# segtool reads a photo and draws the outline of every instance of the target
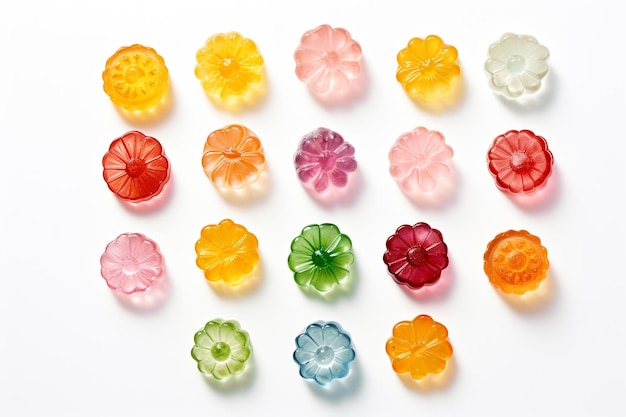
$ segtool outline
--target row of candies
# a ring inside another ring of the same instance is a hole
[[[392,335],[386,343],[386,351],[390,358],[393,370],[400,374],[407,374],[415,380],[422,380],[430,374],[440,374],[444,369],[453,352],[446,327],[426,315],[420,315],[409,321],[402,321],[393,326]],[[320,385],[326,386],[336,379],[346,378],[349,374],[351,363],[355,360],[356,356],[351,337],[338,322],[319,321],[311,324],[294,339],[296,347],[293,353],[293,359],[299,367],[301,378],[313,380]],[[196,360],[199,371],[217,380],[222,380],[234,377],[244,372],[252,354],[252,349],[249,335],[236,320],[213,319],[195,334],[191,355]]]
[[[166,186],[170,177],[170,163],[159,141],[138,131],[131,131],[114,140],[102,160],[104,178],[110,190],[123,200],[138,206],[158,196]],[[515,195],[531,194],[545,186],[552,171],[554,159],[545,139],[528,130],[511,130],[496,137],[487,153],[488,170],[495,179],[497,187],[504,192]],[[451,171],[449,163],[454,153],[440,132],[419,127],[401,135],[392,146],[389,153],[389,171],[403,192],[409,196],[419,193],[429,194],[435,191],[439,182],[446,179]],[[205,174],[218,189],[245,189],[258,180],[263,171],[266,160],[262,144],[256,134],[243,125],[228,125],[209,134],[205,142],[201,161]],[[296,175],[307,190],[320,196],[332,196],[334,191],[348,188],[349,182],[357,168],[355,148],[338,133],[326,128],[319,128],[303,136],[293,159]]]
[[[210,37],[202,48],[197,51],[195,73],[206,93],[214,102],[228,108],[254,103],[265,94],[264,60],[254,41],[236,32],[214,34]],[[322,25],[305,33],[294,53],[296,76],[307,85],[313,95],[331,101],[350,99],[361,90],[362,48],[345,29]],[[163,58],[152,48],[136,44],[121,48],[107,60],[103,75],[104,89],[114,104],[127,111],[144,111],[152,109],[163,101],[169,90],[169,74]],[[413,38],[397,55],[396,78],[410,97],[427,102],[439,99],[454,93],[461,73],[457,48],[447,44],[437,35],[430,35],[424,38]],[[488,74],[490,86],[498,93],[513,99],[538,91],[549,70],[549,51],[532,36],[507,33],[489,47],[485,68]]]
[[[291,243],[291,251],[287,258],[288,267],[292,271],[295,283],[306,290],[327,293],[348,282],[355,259],[351,239],[332,223],[307,225]],[[203,272],[206,280],[212,283],[220,282],[231,287],[237,287],[251,277],[259,262],[258,241],[257,236],[244,226],[225,218],[221,222],[204,226],[195,244],[196,264]],[[439,280],[443,271],[448,265],[448,248],[440,231],[423,222],[412,225],[402,225],[388,238],[382,259],[394,281],[413,290],[436,284]],[[484,271],[493,285],[505,293],[522,294],[536,289],[545,278],[549,265],[546,248],[542,246],[539,238],[526,231],[509,231],[499,234],[488,244],[484,257]],[[132,294],[147,291],[165,274],[163,255],[154,241],[139,233],[124,233],[108,244],[100,260],[101,274],[110,288],[124,294]]]
[[[196,75],[213,103],[229,107],[252,102],[264,91],[263,60],[254,42],[234,32],[211,36],[197,54]],[[332,99],[349,97],[357,89],[361,66],[361,47],[346,30],[323,25],[305,33],[295,53],[296,73],[315,96]],[[104,177],[110,189],[123,201],[141,205],[159,195],[170,178],[170,164],[159,141],[134,130],[113,141],[103,159]],[[116,106],[126,112],[152,112],[164,103],[169,90],[169,75],[163,59],[152,48],[136,45],[119,49],[107,62],[103,73],[104,89]],[[308,225],[292,242],[288,263],[298,286],[325,293],[348,282],[354,260],[351,240],[333,224]],[[510,131],[496,137],[488,153],[488,167],[499,189],[510,194],[530,194],[543,187],[552,170],[553,158],[545,139],[528,130]],[[413,289],[436,284],[448,264],[447,247],[440,232],[425,223],[401,226],[388,238],[383,260],[395,282]],[[504,293],[523,294],[536,289],[546,276],[549,265],[547,252],[537,237],[525,231],[509,230],[496,236],[488,245],[484,257],[484,269],[492,284]],[[196,244],[196,262],[208,281],[237,287],[252,275],[259,260],[257,237],[243,226],[227,220],[204,227]],[[460,72],[457,50],[432,34],[424,39],[414,38],[398,55],[397,79],[411,97],[426,101],[436,100],[452,93]],[[241,188],[256,182],[266,161],[260,139],[245,126],[231,125],[208,135],[201,160],[206,174],[216,187]],[[449,172],[448,162],[454,154],[441,133],[420,127],[399,137],[389,152],[390,172],[406,194],[418,190],[429,194]],[[548,50],[531,36],[506,34],[489,48],[489,57],[485,65],[493,90],[513,99],[538,90],[548,70]],[[165,276],[163,257],[154,241],[139,233],[124,233],[108,244],[101,258],[101,274],[114,292],[130,296],[151,291]],[[396,324],[386,346],[394,370],[418,380],[443,371],[453,351],[444,326],[426,315]],[[294,158],[296,172],[303,185],[318,194],[346,187],[357,166],[353,147],[337,133],[321,127],[303,137]],[[293,358],[300,367],[300,375],[323,385],[347,375],[355,354],[349,334],[336,322],[316,322],[297,337]],[[252,354],[249,335],[233,320],[214,319],[195,334],[192,354],[201,372],[219,380],[241,373]]]

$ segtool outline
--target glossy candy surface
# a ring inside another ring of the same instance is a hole
[[[296,65],[296,76],[305,83],[314,94],[321,95],[346,91],[350,88],[351,82],[361,74],[361,46],[351,38],[350,32],[342,28],[333,28],[328,25],[321,25],[316,28],[307,32],[302,36],[301,41],[294,54]]]
[[[226,285],[233,286],[240,285],[246,276],[252,272],[259,262],[258,241],[255,235],[247,230],[244,226],[235,223],[229,219],[224,219],[218,224],[211,224],[204,227],[201,232],[201,238],[195,243],[196,259],[196,264],[204,273],[205,278],[210,282],[223,281]]]
[[[543,79],[549,71],[549,52],[547,48],[539,43],[534,37],[527,35],[518,35],[511,33],[505,33],[500,39],[489,47],[488,58],[485,64],[485,68],[488,74],[491,88],[496,92],[508,98],[515,99],[536,92],[541,88]]]
[[[517,231],[509,230],[496,236],[488,245],[484,257],[484,269],[492,285],[505,293],[516,294],[520,295],[536,289],[546,277],[549,264],[546,248],[542,246],[539,238],[524,230]]]
[[[429,315],[419,315],[411,321],[401,321],[394,326],[392,336],[386,343],[386,351],[391,361],[393,370],[399,374],[408,374],[413,380],[422,380],[430,374],[438,374],[444,371],[448,361],[452,357],[453,349],[448,339],[448,331],[444,325],[435,321]]]
[[[105,69],[102,75],[104,90],[114,104],[128,111],[143,111],[148,110],[160,103],[169,90],[169,73],[162,57],[152,48],[137,44],[121,48],[107,60]]]
[[[110,190],[120,198],[134,203],[149,200],[160,193],[170,177],[170,164],[159,141],[138,131],[131,131],[114,140],[102,160],[103,170],[103,176]]]
[[[255,181],[258,177],[265,163],[265,158],[261,142],[254,132],[241,125],[229,125],[211,133],[207,138],[203,151],[202,164],[205,173],[214,185],[221,187],[240,188]]]
[[[427,223],[419,222],[412,226],[408,225],[403,225],[398,228],[395,233],[388,238],[386,244],[386,250],[383,256],[383,260],[395,282],[402,285],[406,285],[412,289],[419,289],[426,285],[433,285],[440,279],[441,273],[448,265],[447,247],[439,230],[431,228]]]
[[[487,154],[488,169],[496,181],[496,185],[501,191],[513,194],[528,194],[532,193],[544,185],[551,173],[554,159],[545,139],[528,130],[511,130],[495,138]]]
[[[320,385],[324,386],[336,379],[345,378],[349,373],[351,364],[357,356],[352,346],[350,335],[336,322],[327,322],[319,321],[308,326],[305,331],[295,338],[296,346],[293,357],[300,368],[300,375],[306,379],[312,379]]]
[[[298,177],[303,185],[312,185],[314,191],[321,194],[331,186],[343,189],[348,184],[349,174],[357,170],[357,163],[354,156],[355,151],[354,147],[345,141],[341,135],[327,128],[318,128],[302,138],[294,158],[294,163]]]
[[[389,153],[390,173],[404,193],[409,193],[417,189],[428,193],[435,189],[439,180],[448,176],[450,172],[449,162],[453,155],[453,149],[445,143],[444,135],[437,131],[431,131],[421,126],[409,132],[403,134],[396,140]]]
[[[138,233],[124,233],[108,244],[100,259],[101,273],[107,284],[113,290],[125,294],[132,294],[148,290],[156,280],[162,277],[164,273],[164,262],[163,257],[156,243],[142,234]]]
[[[292,241],[290,254],[288,258],[288,266],[294,273],[295,282],[302,287],[311,287],[320,292],[326,292],[347,281],[350,276],[350,270],[354,260],[352,249],[352,242],[348,236],[340,232],[335,224],[313,224],[305,227],[300,234]]]
[[[224,380],[237,375],[243,372],[252,354],[252,349],[248,333],[242,329],[239,323],[234,320],[224,320],[219,318],[210,321],[194,335],[194,346],[191,351],[191,356],[197,363],[198,371],[217,380]]]
[[[263,84],[263,77],[264,61],[256,46],[255,42],[236,32],[230,32],[216,34],[208,38],[204,46],[198,50],[196,56],[197,64],[195,68],[195,75],[200,81],[204,90],[208,96],[219,101],[229,103],[246,101]]]
[[[460,77],[460,68],[457,63],[458,51],[454,46],[446,45],[440,37],[435,35],[430,35],[425,38],[414,38],[410,40],[406,48],[402,49],[397,56],[398,67],[396,74],[396,79],[403,87],[409,96],[426,101],[436,100],[448,94],[452,88],[452,84]]]

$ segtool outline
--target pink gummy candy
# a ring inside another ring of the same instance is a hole
[[[360,45],[352,39],[350,34],[347,30],[340,28],[333,28],[328,25],[322,25],[307,32],[302,36],[300,45],[296,49],[294,56],[296,64],[296,76],[305,83],[314,94],[321,96],[331,93],[335,94],[346,91],[350,88],[352,81],[358,78],[361,72],[361,58],[362,54]]]
[[[145,291],[151,287],[155,281],[164,274],[163,258],[156,243],[142,234],[138,233],[124,233],[108,244],[100,260],[101,266],[101,275],[112,290],[127,294],[132,294]]]
[[[453,149],[445,143],[444,136],[439,132],[429,130],[423,127],[418,127],[412,131],[403,134],[396,140],[389,153],[390,173],[404,193],[410,193],[418,189],[424,192],[431,192],[436,188],[438,180],[448,177],[450,170],[448,164],[453,155]]]

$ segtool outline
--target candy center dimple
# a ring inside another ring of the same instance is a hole
[[[128,258],[123,260],[122,265],[122,269],[125,274],[136,274],[139,269],[139,264],[136,258],[132,257],[134,258]]]
[[[327,346],[320,346],[315,352],[315,358],[317,363],[321,365],[329,365],[333,360],[335,355],[333,349]]]
[[[530,157],[523,151],[515,151],[510,158],[510,166],[513,171],[517,173],[522,173],[528,170],[530,166],[531,162]]]
[[[314,265],[320,268],[323,268],[329,265],[330,261],[330,257],[328,253],[324,251],[318,249],[313,252],[312,259],[312,263],[313,261]]]
[[[219,361],[223,361],[227,360],[230,356],[231,350],[229,345],[221,341],[214,344],[211,349],[211,353],[215,360]]]
[[[230,262],[236,258],[237,252],[235,249],[231,248],[225,248],[220,252],[219,257],[220,258],[222,262]]]
[[[319,160],[320,165],[322,169],[323,170],[327,172],[332,170],[335,168],[337,159],[336,155],[334,152],[330,152],[326,151],[321,156]]]
[[[423,342],[419,341],[419,342],[414,343],[411,345],[410,352],[411,354],[418,355],[422,353],[425,349],[425,345]]]
[[[415,156],[414,160],[414,164],[419,168],[422,168],[429,165],[430,159],[427,155],[422,153]]]
[[[514,251],[509,254],[507,262],[509,267],[512,271],[519,272],[524,270],[528,264],[528,258],[523,252],[519,251]]]
[[[235,60],[230,57],[225,57],[220,63],[220,72],[224,77],[229,78],[233,77],[237,73],[239,69],[239,65],[236,60]]]
[[[241,158],[241,153],[235,149],[231,148],[229,149],[224,151],[223,154],[226,159],[231,160],[237,160]]]
[[[125,75],[126,82],[129,84],[134,84],[136,83],[145,76],[145,74],[142,68],[136,66],[132,66],[126,70]]]
[[[426,263],[427,257],[427,253],[425,249],[420,246],[414,246],[407,251],[406,258],[409,263],[410,264],[415,267],[419,267]]]
[[[514,74],[519,74],[523,72],[526,67],[525,58],[519,55],[513,55],[511,56],[510,56],[507,62],[507,67],[510,72]]]
[[[422,61],[421,62],[421,71],[423,76],[427,78],[433,78],[436,73],[436,61],[433,59],[429,58]]]
[[[337,68],[340,64],[340,62],[339,55],[334,51],[325,51],[322,55],[322,59],[326,65],[329,69],[333,69]]]
[[[140,176],[144,173],[146,169],[146,165],[144,161],[140,159],[134,158],[126,163],[126,170],[128,174],[131,178],[136,178]]]

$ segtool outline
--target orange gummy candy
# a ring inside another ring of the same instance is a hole
[[[154,49],[138,44],[121,48],[107,60],[105,69],[102,75],[104,84],[103,88],[114,104],[128,111],[143,111],[148,110],[160,103],[169,90],[169,74],[163,59]]]
[[[397,374],[409,374],[413,380],[422,380],[430,374],[439,374],[444,371],[448,360],[452,357],[453,349],[448,339],[448,331],[444,325],[435,321],[429,315],[420,315],[409,321],[402,321],[393,326],[392,337],[386,342],[386,351],[392,363],[392,367]]]
[[[510,230],[496,236],[488,245],[484,257],[484,270],[493,286],[506,293],[520,295],[536,289],[546,277],[549,264],[546,248],[542,246],[539,238],[524,230],[518,231]]]
[[[241,188],[257,180],[265,163],[265,158],[261,142],[256,134],[243,125],[233,124],[212,132],[207,138],[203,151],[202,164],[206,175],[216,186],[230,188]]]
[[[202,229],[200,239],[195,243],[196,263],[199,268],[203,270],[207,281],[212,282],[222,281],[227,285],[234,287],[242,283],[245,277],[251,273],[259,262],[258,241],[255,235],[247,230],[243,225],[237,224],[229,219],[224,219],[218,224],[207,225]]]

